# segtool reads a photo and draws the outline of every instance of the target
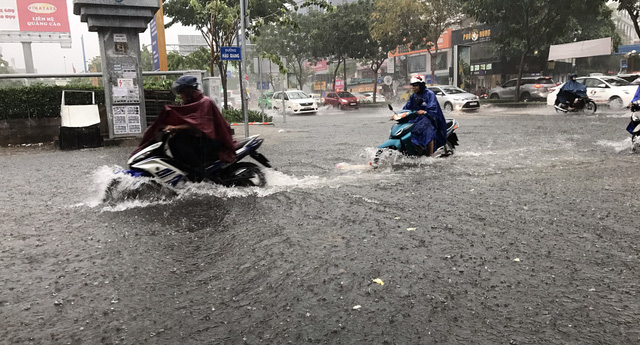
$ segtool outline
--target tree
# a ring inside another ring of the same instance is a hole
[[[389,38],[404,38],[404,43],[412,45],[414,50],[421,49],[428,49],[431,61],[431,83],[433,84],[435,80],[436,61],[439,48],[437,44],[439,37],[444,31],[460,20],[460,4],[458,0],[434,0],[426,1],[404,0],[394,0],[388,1],[376,0],[375,6],[376,8],[373,16],[374,22],[372,29],[374,37],[380,39],[385,36]]]
[[[299,88],[301,88],[306,84],[309,77],[313,74],[308,65],[309,60],[313,59],[313,46],[315,43],[310,37],[313,31],[318,29],[324,15],[317,11],[311,11],[307,15],[297,14],[291,14],[289,25],[280,25],[273,23],[268,25],[262,29],[262,33],[257,40],[257,49],[261,52],[261,56],[266,58],[281,66],[280,72],[286,74],[291,71],[294,75]],[[283,63],[281,57],[285,59],[286,63]]]
[[[479,21],[496,27],[498,31],[495,40],[498,50],[508,55],[513,54],[518,55],[519,61],[515,98],[518,102],[520,97],[520,87],[525,58],[535,51],[545,49],[551,44],[557,43],[571,36],[576,37],[585,32],[578,22],[585,22],[585,29],[589,25],[595,25],[594,20],[598,19],[611,22],[611,18],[603,18],[602,13],[606,13],[608,9],[605,4],[605,0],[588,0],[564,2],[560,4],[555,0],[529,0],[515,1],[493,0],[460,0],[464,3],[463,8],[466,13]]]
[[[613,0],[618,3],[617,9],[622,11],[626,11],[630,17],[633,23],[635,30],[636,34],[640,37],[640,26],[638,22],[640,15],[640,2],[636,0]]]
[[[226,73],[228,66],[228,61],[221,60],[220,55],[221,47],[232,46],[236,41],[241,22],[240,13],[240,2],[236,0],[164,0],[164,6],[165,14],[172,19],[166,26],[170,26],[177,22],[181,23],[186,26],[194,26],[200,31],[208,45],[211,53],[210,70],[213,74],[214,66],[218,66],[223,88],[227,90],[227,82]],[[256,36],[260,34],[260,28],[269,23],[283,23],[287,21],[289,13],[297,11],[301,7],[316,5],[324,8],[330,6],[325,0],[306,0],[300,5],[292,0],[276,0],[270,1],[248,0],[248,7],[247,12],[251,20],[247,29],[248,35]],[[226,108],[228,105],[226,92],[223,99]]]

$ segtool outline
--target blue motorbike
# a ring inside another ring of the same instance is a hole
[[[426,155],[426,151],[422,148],[414,146],[411,141],[411,133],[414,123],[408,122],[419,116],[416,111],[402,110],[403,111],[395,112],[391,119],[397,122],[391,128],[389,139],[379,146],[372,163],[371,164],[374,168],[378,167],[381,156],[386,150],[396,150],[404,155],[411,156],[421,156]],[[458,144],[457,134],[455,132],[458,127],[458,122],[454,119],[447,119],[447,140],[445,144],[434,153],[438,157],[445,157],[454,154],[455,148]],[[389,104],[389,108],[392,112],[394,108]]]

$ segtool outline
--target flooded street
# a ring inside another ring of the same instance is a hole
[[[39,147],[0,148],[0,165],[6,182],[0,193],[0,344],[533,344],[640,344],[640,259],[640,203],[638,178],[640,155],[632,155],[627,114],[604,109],[593,115],[556,115],[550,108],[486,108],[477,113],[448,113],[459,121],[459,146],[454,156],[441,159],[390,156],[377,171],[369,167],[377,146],[387,139],[392,123],[388,109],[345,111],[322,109],[318,115],[288,116],[274,115],[274,126],[250,126],[250,135],[260,133],[265,140],[260,150],[275,167],[265,171],[269,185],[264,188],[228,188],[207,184],[188,184],[176,196],[152,195],[132,200],[102,202],[106,186],[134,149],[136,144],[63,152],[46,144]],[[235,127],[237,137],[244,137],[244,127]]]

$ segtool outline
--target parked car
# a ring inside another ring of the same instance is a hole
[[[381,103],[386,102],[386,100],[384,96],[379,92],[377,92],[375,96],[376,96],[375,102],[377,103]],[[373,92],[368,92],[367,91],[366,96],[371,98],[371,102],[373,102]]]
[[[272,98],[274,94],[274,92],[272,91],[268,91],[259,97],[258,102],[258,107],[262,109],[272,109],[273,107],[272,102]]]
[[[318,106],[324,105],[324,98],[321,97],[321,94],[315,93],[310,93],[309,96],[315,101]]]
[[[356,92],[358,93],[353,93],[358,99],[361,104],[366,103],[373,103],[373,92]],[[378,92],[376,95],[376,103],[386,102],[385,97]]]
[[[442,110],[448,112],[455,110],[478,110],[480,106],[479,97],[466,91],[454,86],[428,86],[428,89],[434,92]]]
[[[549,88],[555,86],[555,82],[549,77],[521,77],[520,95],[519,97],[520,101],[528,101],[538,99],[543,100],[547,98],[549,92]],[[502,85],[489,90],[487,93],[490,99],[514,99],[516,90],[517,79],[511,79]]]
[[[360,104],[371,103],[372,103],[372,99],[371,96],[367,96],[367,93],[363,92],[353,92],[352,94],[357,98]]]
[[[621,109],[630,103],[638,87],[638,84],[632,84],[622,78],[614,77],[602,76],[600,77],[582,77],[575,79],[579,82],[586,85],[588,97],[592,99],[596,104],[603,105],[607,105],[611,108],[617,110]],[[563,84],[553,87],[546,100],[548,105],[554,105],[557,95]]]
[[[358,109],[360,104],[358,100],[354,95],[349,92],[329,92],[325,97],[325,104],[340,108],[341,109]]]
[[[301,90],[289,90],[285,91],[280,91],[273,93],[272,102],[273,107],[278,109],[282,107],[283,99],[286,112],[294,114],[315,114],[318,110],[318,106],[312,98]]]

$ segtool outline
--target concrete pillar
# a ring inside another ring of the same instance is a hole
[[[80,15],[81,21],[87,23],[89,30],[99,34],[102,65],[102,70],[110,138],[121,137],[140,137],[147,125],[141,64],[139,33],[146,31],[147,26],[159,8],[158,0],[74,0],[74,14]]]

